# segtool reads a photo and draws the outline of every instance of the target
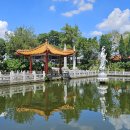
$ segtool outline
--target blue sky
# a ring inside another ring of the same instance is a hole
[[[104,33],[111,32],[109,31],[116,30],[122,33],[126,31],[130,31],[130,0],[3,0],[1,1],[0,18],[0,37],[3,37],[5,31],[14,31],[17,27],[24,26],[31,27],[35,30],[34,31],[36,34],[49,32],[51,30],[55,30],[60,31],[61,28],[67,23],[73,26],[78,25],[83,35],[87,37],[92,36],[98,36]]]

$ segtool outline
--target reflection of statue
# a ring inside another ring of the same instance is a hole
[[[108,86],[102,85],[98,86],[100,87],[96,87],[98,88],[98,92],[100,97],[100,102],[101,106],[100,107],[100,111],[102,115],[104,121],[106,119],[106,115],[107,111],[106,106],[106,100],[105,95],[107,92]]]
[[[105,46],[103,46],[101,51],[100,58],[100,65],[99,69],[100,71],[104,71],[105,69],[106,64],[107,60],[106,59],[107,53],[105,53],[105,49],[106,51]]]

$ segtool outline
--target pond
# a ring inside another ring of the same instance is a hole
[[[96,78],[92,78],[88,79],[81,79],[69,80],[50,82],[35,84],[24,85],[12,86],[6,86],[0,87],[0,130],[129,130],[130,128],[130,82],[123,79],[119,78],[120,82],[116,79],[112,80],[106,85],[100,85],[96,80]]]

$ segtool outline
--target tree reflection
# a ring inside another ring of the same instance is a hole
[[[103,105],[105,105],[105,116],[109,116],[118,118],[121,114],[129,114],[130,112],[130,83],[128,82],[109,82],[108,85],[107,92],[102,95],[99,92],[99,90],[96,83],[87,83],[82,81],[78,81],[76,80],[74,81],[68,81],[52,82],[41,84],[35,84],[35,92],[33,91],[34,89],[32,89],[32,91],[25,92],[23,96],[23,92],[20,88],[21,93],[13,94],[11,99],[9,95],[4,97],[0,96],[0,113],[7,111],[6,112],[8,113],[5,118],[9,118],[19,123],[24,123],[31,122],[33,121],[36,114],[43,117],[46,121],[53,113],[58,112],[60,113],[62,119],[64,119],[65,123],[68,123],[73,120],[78,121],[83,110],[98,111],[99,111],[99,108],[103,110]],[[15,90],[20,87],[19,86],[15,88]],[[32,84],[32,88],[34,88],[33,86]],[[11,89],[13,90],[13,86]],[[27,87],[26,85],[25,88]]]

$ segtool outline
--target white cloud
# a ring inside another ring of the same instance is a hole
[[[54,5],[53,5],[49,7],[49,10],[52,11],[56,11],[56,9]]]
[[[5,36],[5,32],[10,33],[12,32],[10,31],[8,31],[8,23],[5,21],[1,21],[0,19],[0,38],[4,38]]]
[[[94,31],[89,34],[92,36],[101,36],[102,34],[102,32],[100,31]]]
[[[80,6],[79,7],[84,5],[85,4],[86,4],[84,0],[72,0],[74,5]]]
[[[81,6],[76,10],[69,11],[64,13],[62,13],[62,15],[67,17],[71,17],[76,14],[78,14],[84,11],[91,10],[93,9],[93,5],[89,3],[88,3],[86,4],[85,4]]]
[[[130,31],[130,10],[128,9],[127,9],[123,11],[122,12],[119,8],[115,8],[108,16],[107,19],[103,20],[103,22],[99,23],[97,26],[98,29],[102,31],[109,31],[116,30],[120,32],[120,33],[124,33],[126,31]]]
[[[66,2],[70,0],[53,0],[51,1],[58,2]]]
[[[84,11],[91,10],[93,9],[93,3],[97,0],[87,0],[89,1],[83,0],[53,0],[51,1],[58,2],[70,2],[76,7],[74,8],[76,9],[72,10],[62,13],[62,15],[68,17],[72,17],[74,15],[79,14]]]
[[[97,0],[88,0],[87,2],[84,0],[69,0],[72,1],[74,5],[83,6],[85,4],[89,3],[93,3]]]
[[[88,2],[94,3],[96,0],[88,0]]]

